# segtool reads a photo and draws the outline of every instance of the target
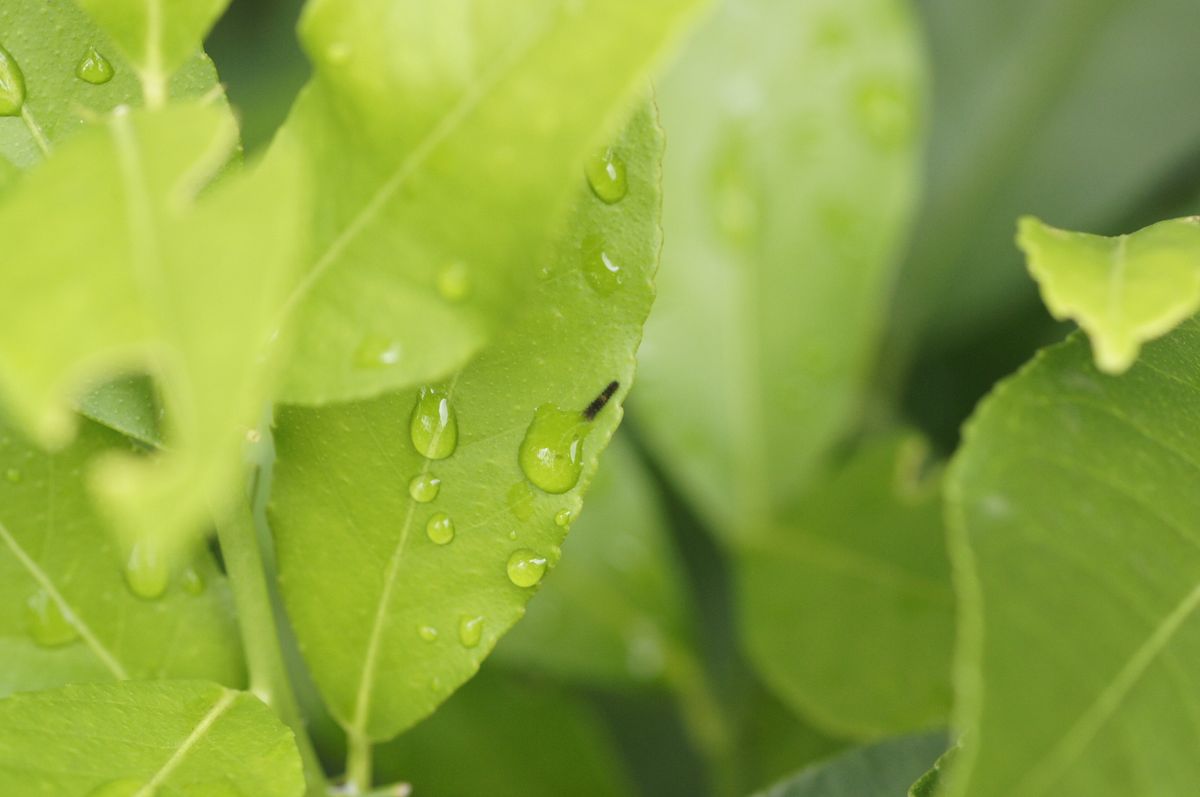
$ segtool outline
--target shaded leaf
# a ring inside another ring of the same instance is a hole
[[[78,409],[81,414],[148,446],[158,446],[162,442],[160,418],[161,414],[151,380],[143,374],[117,378],[89,392],[80,399]]]
[[[924,774],[908,791],[908,797],[935,797],[939,792],[939,788],[945,775],[957,754],[959,748],[956,744],[940,756],[934,763],[931,769]]]
[[[945,735],[938,733],[894,738],[871,746],[855,748],[827,762],[816,765],[762,793],[757,797],[900,797],[912,782],[930,767],[931,763],[945,748]]]

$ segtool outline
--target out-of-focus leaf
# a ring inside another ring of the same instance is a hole
[[[1098,368],[1109,373],[1121,373],[1133,363],[1143,343],[1168,332],[1200,308],[1200,219],[1185,218],[1161,222],[1132,234],[1110,238],[1055,229],[1029,216],[1020,221],[1018,243],[1027,256],[1029,271],[1040,285],[1045,303],[1057,319],[1075,319],[1091,338]]]
[[[821,457],[854,417],[891,275],[890,265],[915,199],[915,166],[923,80],[916,34],[905,3],[898,0],[826,0],[815,2],[727,0],[660,87],[659,98],[666,127],[687,132],[673,139],[665,176],[665,248],[659,300],[647,331],[644,376],[633,399],[644,432],[672,476],[725,540],[742,541],[769,529],[774,512],[799,494]]]
[[[704,3],[700,0],[611,0],[563,3],[559,0],[445,0],[433,4],[411,0],[311,0],[301,22],[301,37],[317,72],[285,128],[304,144],[317,182],[313,245],[308,270],[292,297],[296,351],[283,393],[286,400],[306,404],[363,398],[445,376],[464,365],[527,297],[539,260],[545,255],[591,147],[606,146],[644,88],[646,73],[678,29]]]
[[[893,738],[871,746],[855,748],[825,763],[816,765],[758,795],[758,797],[900,797],[910,785],[926,771],[939,754],[945,750],[945,735],[940,733]]]
[[[52,797],[141,797],[145,795],[216,797],[299,797],[305,788],[294,736],[257,698],[205,682],[177,681],[68,686],[55,690],[12,696],[0,701],[0,793]]]
[[[355,735],[387,740],[428,713],[473,674],[501,635],[521,617],[540,573],[556,561],[566,530],[554,520],[562,512],[577,514],[599,457],[622,416],[621,403],[633,376],[634,356],[653,295],[652,278],[657,265],[661,138],[651,111],[644,107],[614,145],[628,166],[628,195],[618,204],[604,204],[583,185],[568,230],[544,264],[544,277],[506,333],[468,367],[433,388],[432,404],[422,405],[422,391],[396,392],[371,401],[313,409],[289,407],[279,412],[272,515],[284,598],[313,674],[333,713]],[[413,434],[414,412],[423,405],[436,428],[440,396],[454,431]],[[518,459],[541,447],[557,467],[524,471]],[[607,406],[591,406],[598,395],[610,397]],[[546,480],[549,471],[566,481]],[[581,451],[571,447],[582,436]]]
[[[85,421],[75,442],[62,452],[48,454],[22,441],[13,431],[0,427],[0,671],[0,694],[54,687],[70,682],[170,677],[210,679],[233,686],[243,681],[238,635],[226,582],[207,552],[197,553],[188,565],[176,571],[166,594],[154,601],[137,598],[124,581],[126,559],[97,516],[84,489],[82,471],[93,457],[129,447],[121,436]]]
[[[1190,320],[1169,336],[1147,345],[1138,362],[1120,378],[1098,373],[1082,336],[1043,352],[1017,376],[996,389],[970,422],[947,482],[948,512],[961,613],[955,725],[964,734],[962,747],[949,770],[948,797],[1114,797],[1131,794],[1176,797],[1194,794],[1200,771],[1193,742],[1200,713],[1200,676],[1190,664],[1200,653],[1200,494],[1195,488],[1200,472],[1200,325]]]

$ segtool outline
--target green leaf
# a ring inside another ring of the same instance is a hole
[[[284,390],[285,401],[308,404],[363,398],[445,376],[466,363],[509,319],[528,291],[591,148],[606,145],[642,90],[651,62],[704,0],[609,0],[581,3],[554,0],[447,0],[437,3],[388,0],[311,0],[301,23],[301,37],[318,74],[300,99],[286,127],[305,146],[316,179],[318,200],[308,272],[291,297],[297,346]]]
[[[1019,223],[1018,243],[1027,256],[1029,271],[1040,284],[1044,301],[1056,319],[1075,319],[1091,338],[1098,368],[1109,373],[1122,373],[1133,363],[1142,344],[1166,333],[1200,309],[1200,218],[1184,218],[1161,222],[1134,233],[1111,238],[1056,229],[1028,216]]]
[[[157,378],[167,415],[166,452],[152,460],[138,462],[114,455],[97,464],[93,476],[105,509],[127,541],[156,539],[165,556],[186,545],[215,512],[221,513],[240,485],[245,432],[257,426],[275,379],[267,339],[272,327],[270,308],[277,307],[290,279],[304,192],[296,161],[281,148],[257,169],[228,179],[196,196],[228,158],[237,136],[229,112],[193,104],[160,112],[120,114],[71,138],[43,165],[29,173],[0,209],[0,236],[13,263],[36,263],[38,268],[13,268],[0,272],[0,313],[9,331],[0,342],[0,384],[14,419],[48,446],[68,440],[73,422],[71,400],[105,377],[145,369]],[[45,234],[47,207],[70,222],[53,235]]]
[[[1017,376],[996,389],[972,419],[948,480],[948,515],[960,602],[960,645],[957,669],[957,727],[965,737],[951,770],[947,796],[1112,797],[1135,794],[1173,797],[1194,794],[1200,771],[1193,741],[1200,708],[1200,680],[1191,664],[1200,653],[1200,537],[1198,431],[1200,325],[1190,320],[1169,336],[1147,346],[1137,364],[1117,379],[1098,372],[1080,335],[1041,354]]]
[[[578,203],[559,245],[544,261],[544,277],[501,338],[469,366],[437,386],[457,421],[457,448],[449,458],[429,461],[414,446],[411,415],[422,399],[418,390],[393,393],[372,401],[313,409],[290,407],[279,411],[273,517],[284,599],[316,681],[336,717],[356,735],[385,740],[425,716],[474,673],[500,636],[521,616],[534,589],[517,585],[533,582],[546,561],[554,563],[566,531],[553,520],[562,510],[577,513],[600,454],[622,416],[621,403],[633,375],[635,353],[652,298],[652,278],[657,265],[661,137],[651,112],[643,108],[615,144],[628,166],[628,196],[613,206],[600,201],[578,178]],[[549,475],[577,472],[578,484],[563,494],[550,494],[530,485],[518,461],[528,431],[538,419],[531,442],[550,431],[546,444],[564,456]],[[610,383],[620,386],[589,423],[584,411]],[[453,540],[445,544],[445,527],[427,528],[442,513],[454,524]],[[574,468],[567,459],[570,439],[584,435]],[[597,243],[617,272],[606,269],[597,252]],[[530,568],[520,565],[521,552],[528,552]],[[434,500],[419,503],[410,493]]]
[[[23,169],[44,159],[45,151],[78,130],[89,120],[105,115],[117,106],[141,104],[141,88],[135,71],[108,38],[71,0],[6,0],[0,8],[0,45],[9,51],[24,76],[27,94],[20,116],[0,118],[0,156]],[[170,96],[180,99],[197,98],[214,90],[218,83],[214,67],[203,53],[195,53],[169,83]],[[78,64],[94,49],[113,66],[113,77],[99,86],[77,77]]]
[[[928,734],[894,738],[871,746],[855,748],[825,763],[816,765],[758,795],[758,797],[900,797],[912,782],[918,778],[945,749],[945,738],[942,733]]]
[[[161,413],[151,380],[142,374],[115,379],[86,394],[79,402],[79,412],[86,417],[104,425],[148,446],[155,447],[162,444],[161,423]]]
[[[619,684],[662,677],[678,647],[689,643],[687,604],[679,565],[668,534],[667,520],[647,470],[632,449],[618,437],[613,442],[589,492],[587,504],[564,546],[564,559],[530,605],[528,614],[496,651],[496,660],[563,677],[596,683]]]
[[[229,797],[299,797],[305,789],[294,737],[259,700],[249,695],[204,682],[177,681],[68,686],[57,690],[13,696],[0,701],[0,792],[7,794],[36,794],[48,797],[127,797],[193,795]]]
[[[939,788],[950,765],[956,757],[960,748],[956,744],[940,756],[934,763],[931,769],[924,774],[909,788],[908,797],[936,797],[939,792]]]
[[[891,274],[890,267],[912,207],[923,80],[915,28],[900,0],[845,0],[835,3],[729,0],[692,43],[684,59],[661,84],[659,97],[666,129],[688,132],[674,141],[666,166],[665,252],[659,300],[647,330],[644,375],[633,403],[647,438],[671,475],[724,539],[737,542],[766,531],[777,508],[795,498],[813,474],[819,459],[853,420]]]
[[[226,582],[209,553],[197,551],[189,563],[175,572],[164,595],[156,600],[141,599],[131,591],[124,578],[127,556],[105,530],[85,491],[82,472],[91,459],[118,451],[129,453],[129,443],[114,432],[85,421],[75,442],[66,450],[51,455],[22,441],[16,434],[0,426],[0,663],[0,694],[59,686],[69,682],[158,677],[205,678],[233,686],[244,680],[236,625]]]
[[[910,434],[895,433],[863,444],[846,465],[813,485],[808,495],[776,528],[737,555],[740,624],[750,657],[764,678],[790,705],[839,735],[861,737],[890,735],[944,725],[951,705],[950,665],[954,630],[954,603],[941,520],[940,473],[922,474],[928,453],[921,439]]]

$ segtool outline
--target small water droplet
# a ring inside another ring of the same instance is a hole
[[[342,65],[348,62],[352,53],[351,48],[347,43],[341,42],[336,42],[329,45],[326,51],[327,60],[334,65]]]
[[[395,365],[399,362],[402,352],[402,347],[398,342],[377,334],[368,334],[363,339],[356,350],[354,356],[354,365],[360,369],[379,369]]]
[[[115,71],[110,61],[106,58],[94,47],[89,47],[77,65],[75,73],[78,78],[93,85],[101,85],[107,83],[114,77]]]
[[[433,691],[438,692],[442,691],[443,687],[443,683],[441,679],[435,676],[430,682],[430,687]]]
[[[181,575],[180,580],[181,585],[184,591],[191,595],[197,596],[203,594],[206,588],[206,582],[202,574],[192,565],[185,569]]]
[[[510,580],[514,585],[524,588],[536,586],[541,580],[547,568],[547,559],[529,549],[519,549],[511,554],[507,564],[507,573]]]
[[[627,182],[626,167],[623,160],[612,148],[608,148],[594,156],[587,162],[585,170],[589,185],[597,197],[607,204],[614,204],[624,198],[627,192]]]
[[[441,479],[429,473],[422,473],[413,477],[409,484],[409,495],[416,501],[420,503],[428,503],[433,501],[440,492]]]
[[[36,644],[43,647],[57,647],[71,643],[78,638],[78,632],[64,614],[59,605],[45,590],[41,588],[26,601],[26,623],[29,634]]]
[[[461,643],[464,647],[471,648],[478,646],[482,638],[484,619],[481,615],[474,617],[464,617],[460,620],[459,631],[459,638]]]
[[[26,96],[25,78],[18,63],[9,51],[0,44],[0,117],[16,116],[20,115]]]
[[[573,517],[572,510],[563,508],[555,516],[555,524],[563,528],[569,526]]]
[[[508,505],[514,516],[523,521],[531,518],[534,511],[534,492],[524,480],[513,485],[508,492],[507,499]]]
[[[857,91],[854,102],[856,116],[868,138],[882,148],[891,150],[903,147],[911,140],[914,127],[914,112],[908,94],[900,84],[890,79],[876,79],[862,85]]]
[[[136,542],[131,550],[125,569],[125,580],[131,591],[138,597],[151,600],[161,597],[165,592],[169,583],[170,573],[166,563],[157,549],[149,542],[144,540]]]
[[[430,518],[426,526],[426,532],[429,539],[436,544],[441,545],[445,545],[449,543],[454,539],[455,533],[455,528],[452,520],[446,513],[437,513]]]
[[[607,296],[614,292],[623,284],[624,276],[622,269],[605,249],[605,241],[601,236],[593,234],[585,237],[581,245],[582,269],[588,282],[597,293]]]
[[[22,473],[17,468],[9,468],[5,470],[5,478],[9,483],[16,484],[22,481]]]
[[[467,267],[459,261],[454,261],[442,267],[437,276],[437,288],[441,296],[448,301],[455,302],[463,300],[470,293],[470,277]]]
[[[582,469],[583,442],[590,426],[578,412],[568,412],[548,404],[538,408],[521,444],[518,457],[520,466],[530,482],[547,493],[560,494],[567,492],[577,484]]]
[[[439,460],[449,457],[455,450],[458,438],[458,430],[456,414],[450,402],[447,391],[441,388],[425,387],[420,390],[410,417],[410,433],[413,444],[417,451],[429,459]]]
[[[515,530],[511,530],[508,535],[509,539],[514,541],[518,539],[518,532]]]
[[[425,625],[418,628],[418,633],[421,639],[427,642],[433,642],[438,638],[439,632],[435,627]]]

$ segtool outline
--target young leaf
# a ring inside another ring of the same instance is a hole
[[[899,797],[932,763],[945,749],[945,736],[939,733],[894,738],[871,746],[852,749],[825,763],[814,766],[758,795],[758,797]]]
[[[817,484],[780,525],[739,555],[737,561],[740,623],[752,661],[770,685],[795,708],[840,735],[858,737],[882,736],[944,725],[951,705],[950,667],[954,624],[954,602],[941,522],[940,473],[921,475],[928,452],[919,437],[898,433],[865,444],[845,466]]]
[[[148,797],[152,795],[219,795],[223,797],[300,797],[305,788],[293,734],[259,701],[250,695],[197,680],[72,686],[50,691],[17,695],[0,700],[0,794],[36,794],[48,797]]]
[[[94,473],[107,510],[130,541],[156,538],[166,554],[187,544],[213,511],[220,512],[238,483],[245,432],[258,424],[275,372],[264,351],[273,313],[288,282],[301,218],[302,182],[294,160],[281,148],[255,171],[224,180],[198,198],[196,194],[226,161],[237,138],[232,117],[215,107],[177,106],[155,114],[125,113],[71,138],[45,164],[30,173],[0,208],[0,236],[15,267],[0,272],[0,312],[9,331],[0,342],[0,384],[15,420],[46,444],[61,444],[69,435],[73,419],[69,399],[102,377],[144,368],[158,378],[169,420],[166,438],[169,450],[151,464],[110,455]],[[45,234],[47,207],[72,222],[53,235]]]
[[[659,163],[662,141],[651,112],[643,107],[614,146],[627,165],[628,194],[619,204],[605,204],[584,185],[566,233],[544,263],[544,277],[503,336],[466,368],[430,390],[396,392],[372,401],[314,409],[284,408],[278,415],[273,521],[284,599],[315,679],[335,715],[355,736],[388,739],[430,712],[474,672],[499,638],[521,615],[543,571],[554,564],[566,530],[553,520],[562,511],[577,513],[599,456],[623,414],[620,405],[634,373],[634,356],[649,307],[659,241]]]
[[[948,478],[948,515],[960,602],[960,645],[957,669],[957,729],[963,733],[963,746],[949,770],[948,797],[1114,797],[1133,794],[1178,797],[1194,794],[1200,771],[1193,742],[1200,709],[1200,676],[1190,664],[1200,653],[1200,583],[1198,461],[1200,325],[1190,320],[1169,336],[1149,345],[1130,371],[1117,379],[1097,372],[1081,336],[1047,350],[986,400],[965,430],[965,441]]]
[[[648,328],[643,382],[633,400],[646,434],[667,469],[725,540],[740,541],[766,530],[776,509],[796,497],[812,474],[817,460],[852,420],[890,277],[889,267],[913,201],[922,80],[915,28],[899,0],[841,0],[835,3],[727,0],[661,86],[660,101],[666,126],[689,133],[675,141],[666,164],[665,260],[659,301]]]
[[[129,448],[127,440],[95,424],[85,421],[75,442],[64,451],[49,454],[22,441],[15,433],[0,426],[0,663],[0,694],[53,687],[72,682],[171,677],[204,678],[230,685],[241,684],[243,675],[237,632],[226,582],[208,553],[197,554],[189,564],[172,573],[164,564],[135,560],[141,569],[125,579],[129,554],[121,549],[104,527],[85,492],[82,471],[94,457]],[[130,586],[153,584],[162,586],[166,593],[152,600],[137,596]]]
[[[1185,218],[1161,222],[1134,233],[1110,238],[1056,229],[1028,216],[1019,221],[1018,243],[1027,256],[1029,271],[1040,285],[1045,303],[1056,319],[1074,318],[1091,338],[1098,368],[1109,373],[1121,373],[1132,365],[1143,343],[1165,334],[1200,308],[1200,218]]]
[[[704,0],[609,0],[563,4],[560,0],[448,0],[434,4],[412,0],[311,0],[301,23],[301,36],[318,74],[298,102],[286,128],[305,145],[317,183],[313,246],[306,276],[291,297],[297,346],[284,390],[285,400],[307,404],[363,398],[445,376],[466,363],[526,298],[536,262],[544,253],[590,149],[617,132],[657,55]]]

